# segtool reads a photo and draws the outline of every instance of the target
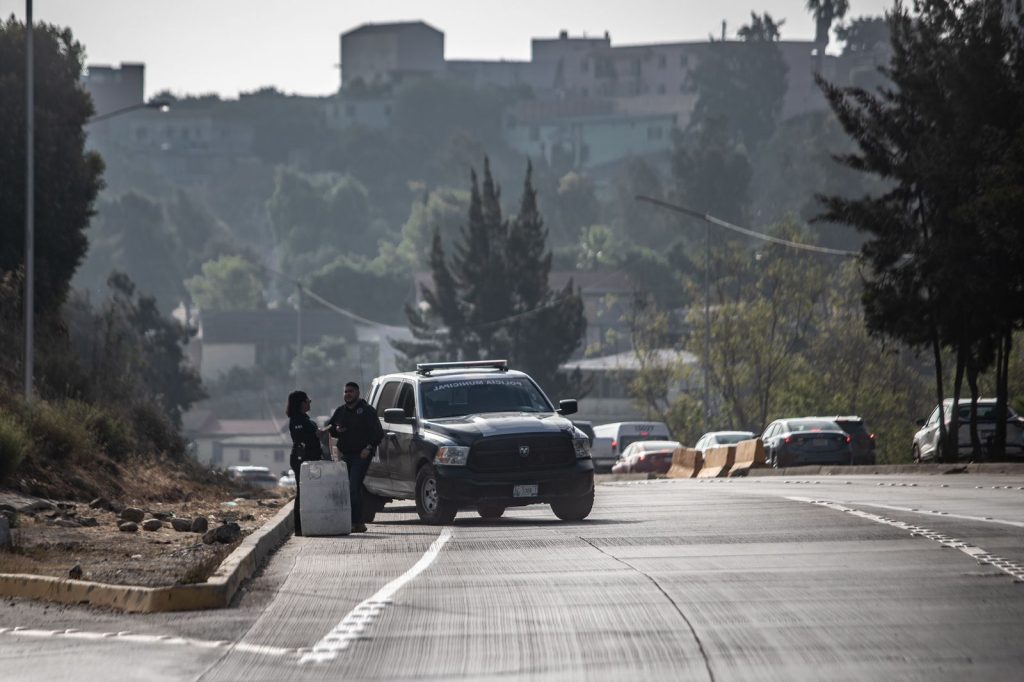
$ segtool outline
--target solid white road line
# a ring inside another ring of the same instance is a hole
[[[333,660],[356,640],[360,638],[368,627],[372,625],[381,612],[392,602],[392,597],[405,585],[427,568],[436,558],[451,536],[451,529],[446,526],[417,563],[402,575],[388,583],[376,593],[356,606],[332,630],[313,646],[312,650],[300,657],[300,663],[317,663]]]

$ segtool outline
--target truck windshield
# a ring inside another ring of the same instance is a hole
[[[554,412],[552,406],[532,382],[524,377],[482,377],[478,378],[431,382],[422,384],[421,389],[423,416],[427,419],[437,419],[475,414],[503,412]]]

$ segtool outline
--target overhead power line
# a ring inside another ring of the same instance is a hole
[[[671,210],[747,236],[795,249],[830,255],[855,258],[860,256],[860,252],[825,247],[792,241],[772,236],[744,228],[715,217],[709,214],[701,212],[654,198],[641,195],[636,195],[636,200]]]

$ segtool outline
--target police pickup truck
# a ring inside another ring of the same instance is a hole
[[[529,375],[508,369],[506,360],[418,364],[415,372],[390,374],[374,379],[368,397],[381,419],[386,434],[365,478],[365,515],[369,521],[391,499],[413,499],[419,516],[427,524],[451,524],[459,510],[475,509],[483,518],[499,518],[508,507],[548,503],[557,517],[564,520],[582,520],[590,514],[594,499],[594,471],[588,437],[564,417],[577,411],[577,400],[561,400],[557,410]]]

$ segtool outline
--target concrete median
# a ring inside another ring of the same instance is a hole
[[[672,465],[667,474],[668,478],[693,478],[697,476],[703,465],[703,456],[701,452],[691,448],[677,448],[673,454]]]
[[[736,446],[723,446],[709,449],[704,452],[704,461],[703,466],[697,475],[698,478],[714,478],[727,476],[729,471],[735,460],[736,450]]]
[[[728,473],[728,477],[746,476],[752,468],[763,467],[766,462],[766,458],[763,443],[759,438],[739,442],[736,446],[735,460]]]
[[[293,503],[288,503],[268,523],[245,538],[241,543],[220,565],[213,575],[204,583],[154,588],[125,585],[112,585],[87,581],[21,574],[0,574],[0,596],[34,599],[69,604],[88,604],[92,606],[113,608],[134,613],[197,610],[228,607],[244,580],[251,577],[270,553],[290,536],[293,530],[292,509]]]

